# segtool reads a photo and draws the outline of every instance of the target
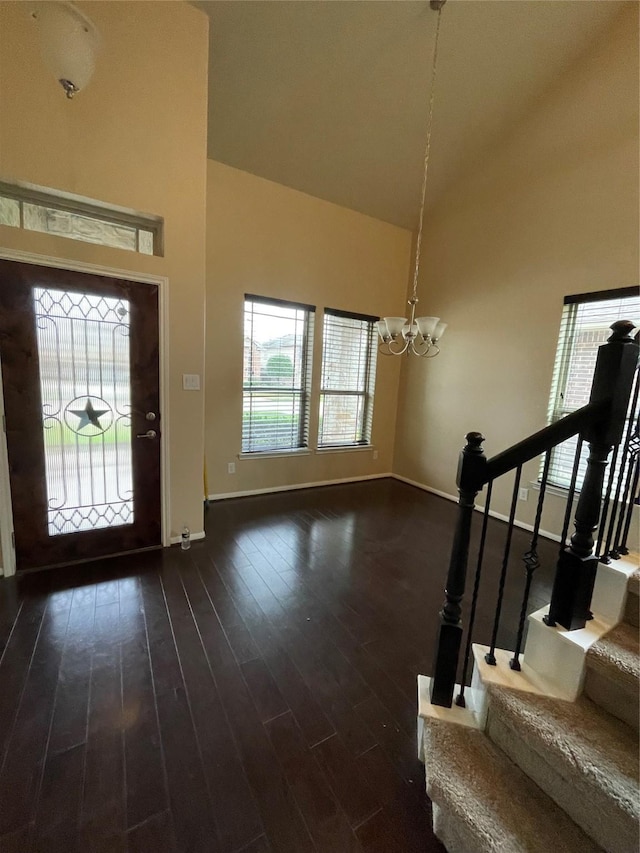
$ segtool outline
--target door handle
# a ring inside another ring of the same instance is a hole
[[[140,439],[154,439],[158,436],[155,430],[150,429],[145,433],[137,434],[136,437]]]

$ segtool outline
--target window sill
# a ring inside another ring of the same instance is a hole
[[[374,445],[368,445],[338,446],[317,448],[315,451],[316,454],[323,454],[338,453],[355,452],[370,451],[375,450]]]
[[[550,484],[547,484],[545,492],[546,494],[550,494],[558,497],[562,497],[566,499],[568,497],[569,489],[568,487],[562,487]],[[539,481],[536,481],[529,484],[531,488],[539,492],[541,487]],[[579,495],[581,490],[576,488],[575,494]]]
[[[312,451],[307,448],[300,448],[302,449],[269,450],[265,451],[245,452],[239,453],[237,457],[239,460],[275,458],[294,456],[304,456],[311,455]]]

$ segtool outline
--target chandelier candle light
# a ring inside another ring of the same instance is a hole
[[[376,324],[381,340],[379,351],[386,355],[401,355],[405,353],[425,357],[435,357],[440,351],[438,344],[447,326],[439,317],[415,317],[418,300],[417,293],[426,191],[433,119],[433,111],[441,11],[446,0],[430,0],[430,8],[438,12],[434,45],[426,140],[425,148],[418,232],[416,246],[412,297],[407,301],[410,308],[410,318],[398,317],[383,317]]]

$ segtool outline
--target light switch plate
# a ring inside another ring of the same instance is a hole
[[[183,390],[200,390],[200,376],[197,374],[183,374]]]

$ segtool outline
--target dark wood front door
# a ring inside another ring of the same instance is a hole
[[[161,545],[161,514],[158,286],[10,261],[0,261],[0,362],[2,371],[17,569],[38,568]]]

